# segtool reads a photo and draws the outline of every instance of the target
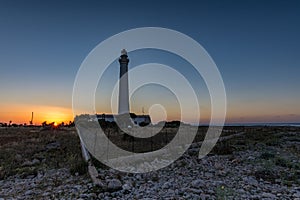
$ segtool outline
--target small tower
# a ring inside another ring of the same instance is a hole
[[[128,79],[128,65],[129,61],[126,50],[124,48],[121,52],[121,55],[119,59],[120,67],[120,72],[119,87],[118,112],[119,116],[121,114],[129,113],[129,98]]]

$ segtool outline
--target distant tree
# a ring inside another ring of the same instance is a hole
[[[181,123],[180,121],[170,121],[172,122],[167,122],[166,125],[166,127],[179,127]]]
[[[47,126],[47,124],[48,126],[47,121],[44,121],[42,124],[43,127]]]
[[[71,121],[70,120],[68,126],[70,127],[74,127],[75,125],[74,120],[73,122]]]
[[[10,125],[13,127],[18,127],[18,125],[14,123]]]
[[[9,124],[10,127],[12,122],[12,121],[10,119]]]

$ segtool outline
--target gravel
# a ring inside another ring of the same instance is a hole
[[[273,181],[263,176],[262,169],[272,171],[277,175],[289,169],[274,164],[270,165],[268,160],[264,161],[260,156],[265,149],[261,148],[261,143],[256,146],[243,150],[234,152],[230,155],[209,155],[199,160],[194,154],[187,152],[179,159],[167,167],[156,171],[144,174],[133,174],[120,172],[112,169],[98,169],[99,177],[104,184],[100,186],[94,186],[88,175],[76,176],[71,175],[68,169],[65,168],[41,171],[36,175],[23,178],[16,175],[0,181],[0,200],[5,199],[225,199],[300,199],[300,185],[296,182],[286,185],[284,177],[276,177]],[[268,147],[268,150],[281,153],[279,147]],[[25,163],[34,165],[35,160]],[[52,144],[47,148],[52,148],[58,144]],[[296,171],[299,173],[299,169],[292,169]]]

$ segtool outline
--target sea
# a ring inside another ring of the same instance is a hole
[[[285,126],[300,127],[300,123],[228,123],[224,125],[227,126],[270,126],[272,127]]]
[[[288,127],[286,126],[295,127],[300,127],[300,123],[225,123],[224,127],[225,126],[250,126],[248,127],[253,126],[260,126],[277,127],[283,126]],[[210,124],[199,124],[199,126],[207,126]],[[194,124],[192,125],[196,125],[196,126],[198,125]]]

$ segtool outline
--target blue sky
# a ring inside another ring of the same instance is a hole
[[[72,89],[76,74],[82,62],[87,55],[98,43],[115,34],[132,28],[154,26],[177,30],[191,37],[201,44],[213,58],[219,69],[223,78],[227,93],[228,101],[228,121],[237,122],[275,122],[288,121],[295,122],[300,121],[300,81],[299,77],[300,71],[300,1],[42,1],[17,1],[1,0],[0,5],[0,121],[6,121],[11,117],[15,122],[24,120],[14,116],[29,112],[24,107],[34,109],[37,105],[44,108],[40,108],[35,112],[41,112],[40,116],[47,112],[48,107],[71,109],[72,101]],[[142,54],[137,53],[132,55],[136,63],[152,61],[147,53]],[[154,51],[155,59],[165,63],[174,64],[168,55],[159,55]],[[187,71],[187,76],[193,77],[192,71]]]

